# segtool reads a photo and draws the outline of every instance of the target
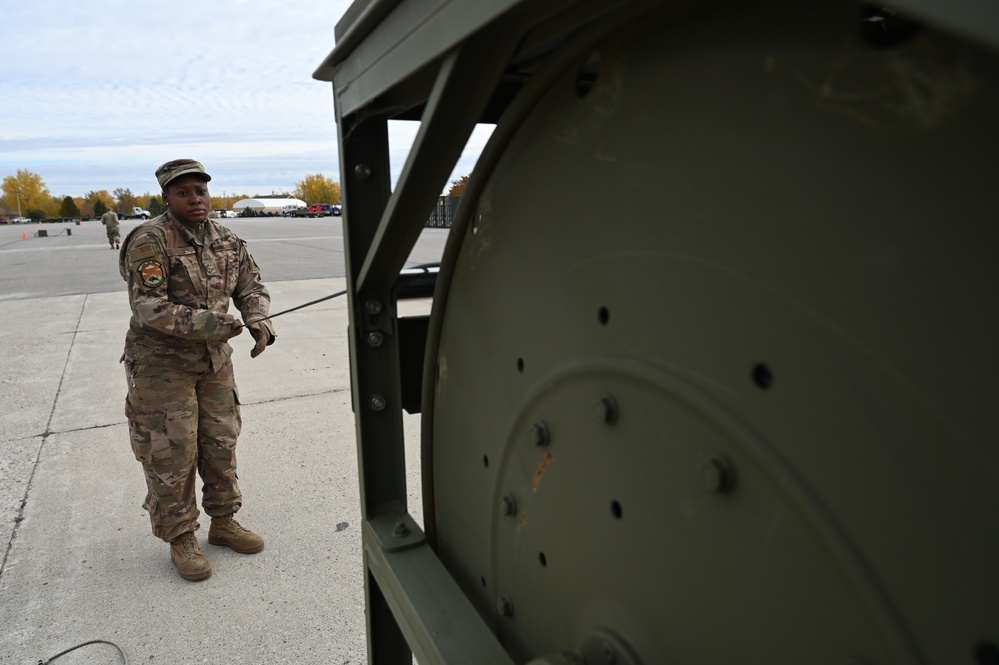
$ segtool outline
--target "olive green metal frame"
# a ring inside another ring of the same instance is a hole
[[[436,555],[422,530],[408,513],[402,414],[402,377],[396,301],[398,276],[477,122],[495,123],[539,61],[575,28],[610,12],[641,3],[580,0],[357,0],[336,27],[336,46],[313,75],[316,79],[332,82],[338,131],[344,210],[343,219],[350,321],[349,341],[363,527],[368,661],[380,665],[412,662],[413,655],[422,663],[513,663]],[[946,12],[929,0],[894,2],[994,43],[999,41],[999,11],[994,4],[965,0],[948,4]],[[421,119],[419,132],[395,188],[391,185],[387,121],[393,119]],[[983,11],[998,20],[980,21]]]
[[[344,240],[350,319],[350,352],[363,525],[368,660],[373,664],[410,663],[413,655],[422,663],[512,663],[510,658],[437,557],[407,509],[402,418],[402,384],[396,300],[398,276],[477,122],[495,122],[533,66],[533,60],[564,33],[608,10],[606,2],[441,2],[437,0],[355,2],[336,28],[337,46],[314,75],[333,84],[342,176]],[[394,190],[390,183],[388,131],[389,119],[421,119],[419,132]]]
[[[500,17],[512,3],[502,3],[468,18],[468,29],[455,31],[447,11],[438,12],[435,2],[373,2],[352,7],[338,28],[338,47],[316,75],[333,81],[343,177],[344,234],[350,315],[350,351],[363,524],[368,660],[372,663],[410,663],[414,654],[421,663],[511,663],[508,656],[431,549],[423,533],[407,511],[402,418],[402,388],[396,300],[396,280],[476,123],[480,120],[514,43]],[[415,117],[424,118],[408,160],[393,192],[389,173],[388,119]],[[399,24],[414,30],[412,38],[399,40]],[[477,40],[456,38],[475,31]]]

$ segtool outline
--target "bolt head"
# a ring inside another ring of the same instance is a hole
[[[736,483],[736,475],[734,465],[724,456],[719,454],[702,463],[699,472],[703,487],[709,492],[726,493],[732,490]]]
[[[550,441],[550,432],[546,423],[540,421],[533,424],[529,431],[529,437],[532,443],[537,446],[546,446]]]
[[[722,470],[712,460],[703,464],[700,469],[700,475],[703,486],[706,490],[714,492],[719,491],[723,485]]]
[[[500,506],[502,516],[512,516],[516,514],[517,510],[515,498],[512,495],[508,494],[501,498]]]
[[[373,315],[378,314],[382,312],[382,304],[378,301],[373,299],[369,300],[365,303],[365,308],[367,313]]]
[[[615,399],[609,395],[599,398],[593,405],[593,414],[596,420],[603,423],[612,424],[616,422],[618,418],[618,408]]]
[[[496,608],[499,615],[505,617],[513,616],[513,607],[511,599],[507,596],[499,596],[496,601]]]
[[[376,348],[382,345],[383,339],[383,335],[379,332],[370,332],[367,336],[367,341],[370,346]]]
[[[362,180],[365,180],[371,176],[371,166],[365,163],[355,165],[354,172],[357,177]]]
[[[386,402],[384,397],[380,395],[373,395],[370,400],[370,408],[375,411],[380,411],[384,410],[386,406]]]

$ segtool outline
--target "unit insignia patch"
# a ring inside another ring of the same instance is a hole
[[[147,287],[156,287],[163,283],[164,279],[164,272],[162,264],[158,261],[152,260],[148,260],[141,263],[138,268],[138,274],[143,285]]]

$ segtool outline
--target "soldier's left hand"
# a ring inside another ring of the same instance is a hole
[[[266,327],[259,323],[252,323],[247,326],[256,343],[250,353],[251,358],[255,358],[263,352],[271,340],[271,336]]]

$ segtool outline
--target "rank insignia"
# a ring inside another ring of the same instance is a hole
[[[162,264],[158,261],[152,260],[147,260],[140,264],[137,271],[143,286],[148,287],[156,287],[163,283],[164,279],[164,272]]]

